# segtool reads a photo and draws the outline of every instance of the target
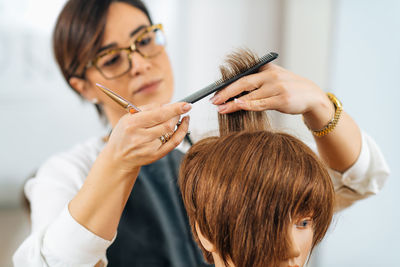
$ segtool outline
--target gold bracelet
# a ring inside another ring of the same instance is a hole
[[[342,104],[336,97],[335,95],[331,93],[327,93],[327,95],[331,102],[334,104],[335,108],[335,113],[333,117],[328,123],[326,126],[319,130],[315,130],[311,129],[306,125],[313,134],[314,136],[321,137],[325,136],[334,130],[338,122],[341,115],[343,109]]]

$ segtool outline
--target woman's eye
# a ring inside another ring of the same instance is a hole
[[[149,37],[141,39],[138,43],[138,46],[145,46],[151,43],[152,39],[151,37]]]
[[[103,63],[103,67],[106,67],[111,66],[115,64],[119,61],[121,56],[119,54],[115,54],[117,55],[113,55],[110,59],[108,59]]]

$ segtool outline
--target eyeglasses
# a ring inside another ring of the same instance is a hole
[[[156,24],[148,27],[133,41],[129,47],[109,50],[99,55],[85,67],[88,68],[93,66],[107,79],[115,79],[127,73],[132,67],[132,55],[136,50],[143,58],[151,58],[156,56],[161,53],[165,46],[166,42],[162,24]]]

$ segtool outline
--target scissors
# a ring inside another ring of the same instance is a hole
[[[140,109],[122,97],[106,87],[98,83],[96,83],[96,86],[99,88],[108,96],[118,104],[125,109],[128,113],[133,114],[141,111]]]

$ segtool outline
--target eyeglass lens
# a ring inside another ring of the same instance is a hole
[[[130,55],[132,52],[128,49],[116,49],[110,51],[103,56],[98,59],[96,64],[98,69],[102,72],[105,77],[110,78],[116,77],[121,75],[128,71],[131,67],[131,62]],[[139,37],[139,39],[135,41],[136,50],[144,57],[147,58],[155,56],[160,53],[165,45],[165,37],[162,31],[158,29],[153,29],[155,30],[150,31]]]

